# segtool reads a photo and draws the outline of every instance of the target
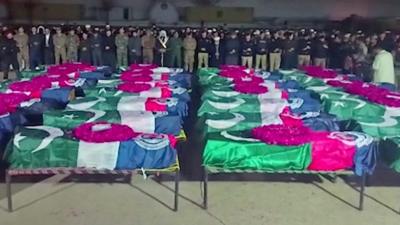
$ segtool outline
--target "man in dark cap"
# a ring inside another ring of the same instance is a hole
[[[115,38],[111,30],[106,30],[106,34],[104,38],[103,53],[103,59],[104,65],[108,66],[112,68],[112,70],[115,70],[116,68],[116,53]]]
[[[201,35],[197,42],[198,54],[198,68],[208,68],[209,62],[209,54],[211,45],[211,41],[210,40],[207,36],[207,31],[205,30],[201,32]]]
[[[255,68],[258,69],[267,70],[267,58],[269,41],[266,37],[266,33],[265,32],[261,32],[259,37],[256,41],[255,47],[256,55],[256,63]]]
[[[314,53],[314,65],[322,68],[326,68],[326,61],[328,54],[328,52],[329,48],[324,35],[320,35],[318,38],[318,39],[315,44],[314,49],[312,50]]]
[[[311,62],[311,42],[310,37],[308,33],[304,33],[303,36],[301,36],[298,42],[297,48],[298,58],[298,67],[307,66],[309,66]]]
[[[244,39],[241,45],[241,55],[242,65],[247,67],[248,68],[252,68],[253,64],[253,63],[254,43],[251,37],[251,34],[246,34]]]
[[[271,72],[279,69],[281,64],[281,57],[283,45],[282,40],[278,31],[274,33],[274,36],[271,41],[269,52],[270,62],[270,70]]]
[[[240,42],[238,38],[237,37],[237,33],[235,32],[231,32],[230,36],[225,42],[225,64],[230,65],[237,65],[239,61]]]
[[[17,55],[19,50],[17,46],[16,42],[13,37],[14,36],[12,32],[8,30],[5,34],[5,38],[2,41],[0,45],[0,54],[1,66],[1,70],[4,74],[4,78],[5,80],[9,79],[9,73],[10,65],[11,65],[13,69],[17,74],[17,78],[19,71],[19,67]]]

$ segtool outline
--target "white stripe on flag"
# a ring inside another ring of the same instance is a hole
[[[108,169],[112,170],[115,169],[117,161],[120,142],[98,143],[91,143],[80,141],[79,146],[77,164],[78,167],[92,168],[103,169]]]
[[[118,111],[147,111],[144,109],[146,109],[145,105],[147,100],[148,99],[136,96],[124,96],[119,100],[117,108]]]
[[[152,112],[127,111],[119,111],[119,112],[121,119],[121,123],[130,127],[136,132],[143,133],[147,133],[152,134],[150,133],[155,133],[155,117]]]
[[[142,97],[153,98],[159,98],[163,97],[160,95],[162,95],[161,88],[157,87],[153,88],[150,88],[149,90],[141,92],[140,93],[139,95]]]

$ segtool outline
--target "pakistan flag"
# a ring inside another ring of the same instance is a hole
[[[307,75],[301,72],[297,71],[297,72],[286,74],[283,75],[283,79],[286,80],[293,80],[297,81],[300,85],[304,87],[315,86],[323,86],[326,84],[321,80]]]
[[[288,104],[286,100],[282,99],[261,99],[263,98],[246,99],[238,97],[225,98],[223,97],[213,97],[203,101],[198,111],[198,116],[202,116],[206,113],[213,112],[237,112],[260,113],[264,113],[277,114],[281,113]]]
[[[57,127],[67,129],[72,129],[84,123],[104,121],[106,122],[113,123],[123,124],[128,126],[132,128],[135,132],[146,133],[156,133],[155,129],[156,125],[155,126],[156,115],[151,112],[140,111],[107,111],[91,109],[85,110],[75,110],[57,111],[53,111],[45,112],[43,116],[43,121],[44,125]]]
[[[275,171],[284,170],[305,170],[311,162],[311,144],[306,144],[298,146],[284,146],[270,145],[250,137],[251,136],[249,132],[241,132],[221,131],[223,132],[212,133],[208,135],[208,139],[203,154],[203,165],[210,167],[217,167],[226,169],[245,170]]]
[[[7,155],[12,168],[30,169],[43,168],[48,168],[67,167],[71,168],[82,167],[104,169],[115,169],[117,161],[120,142],[100,143],[91,143],[80,141],[72,137],[71,132],[67,132],[59,128],[48,126],[35,126],[31,127],[24,127],[17,133],[16,133]]]
[[[279,114],[261,113],[246,113],[240,112],[232,113],[229,112],[225,113],[207,113],[200,119],[199,124],[203,124],[205,133],[209,133],[225,131],[238,131],[249,130],[259,126],[265,125],[282,124]]]

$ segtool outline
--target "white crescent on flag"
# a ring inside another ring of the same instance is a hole
[[[207,125],[213,128],[221,130],[227,129],[235,126],[241,122],[245,120],[245,117],[242,115],[238,113],[232,113],[234,116],[234,118],[230,119],[215,120],[211,119],[207,119],[205,122]]]

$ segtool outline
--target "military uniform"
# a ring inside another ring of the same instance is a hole
[[[18,56],[18,62],[21,68],[28,69],[30,68],[29,61],[29,48],[28,44],[29,40],[29,36],[27,34],[23,33],[19,33],[14,36],[14,40],[15,40],[19,49]]]
[[[309,66],[311,62],[311,40],[303,38],[299,40],[298,45],[297,54],[298,52],[298,67],[307,66]]]
[[[91,46],[91,50],[93,65],[98,66],[102,66],[103,64],[103,58],[102,54],[103,50],[103,39],[99,34],[95,34],[91,39],[91,43],[90,41]]]
[[[115,43],[117,50],[117,66],[119,67],[124,66],[128,66],[128,57],[127,53],[128,49],[128,43],[129,39],[127,35],[123,34],[118,34],[115,39]]]
[[[204,64],[204,68],[208,68],[209,62],[209,53],[211,45],[211,43],[210,39],[206,38],[200,38],[197,43],[198,49],[198,68],[202,68]]]
[[[86,64],[91,64],[91,43],[90,39],[82,39],[79,45],[79,61]]]
[[[55,64],[65,63],[66,61],[66,50],[67,38],[65,34],[59,34],[61,35],[56,34],[53,36],[53,40],[55,51]]]
[[[75,35],[68,35],[66,40],[67,52],[67,60],[71,62],[75,62],[78,61],[78,54],[79,42],[79,38],[78,36],[74,34]]]
[[[243,66],[247,66],[247,68],[252,68],[253,62],[253,51],[254,45],[253,41],[245,41],[247,40],[243,41],[241,48],[241,54],[242,64]]]
[[[186,37],[183,42],[184,54],[184,61],[185,65],[184,67],[186,71],[193,72],[194,63],[195,59],[195,51],[197,47],[197,42],[195,38],[191,37]]]
[[[32,34],[29,38],[29,51],[30,57],[29,55],[31,69],[34,69],[39,66],[42,65],[42,59],[43,55],[42,54],[44,41],[44,37],[40,34]]]
[[[169,45],[168,49],[170,49],[170,67],[175,67],[175,65],[179,68],[183,67],[182,66],[182,46],[183,44],[181,38],[176,38],[174,37],[169,40]]]
[[[270,61],[270,70],[271,72],[279,69],[281,64],[281,58],[282,50],[283,46],[282,41],[280,38],[273,38],[270,45],[269,55]]]
[[[155,42],[155,38],[152,36],[147,36],[147,35],[142,37],[143,56],[143,63],[147,63],[152,64],[154,60],[154,54]]]
[[[129,64],[140,63],[141,51],[141,41],[140,37],[136,36],[137,37],[130,37],[128,41],[129,60]]]
[[[264,38],[262,39],[258,39],[256,42],[256,47],[255,45],[256,51],[256,63],[255,68],[258,69],[266,70],[267,68],[267,62],[268,44],[268,39]]]

